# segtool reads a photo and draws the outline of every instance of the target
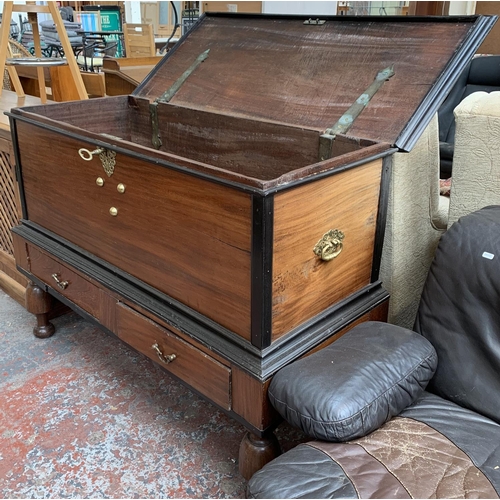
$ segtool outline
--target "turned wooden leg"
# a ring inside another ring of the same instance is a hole
[[[239,454],[239,470],[241,475],[248,481],[253,475],[266,464],[281,454],[281,450],[278,440],[273,432],[266,433],[265,437],[261,437],[247,431],[240,445]]]
[[[27,310],[36,316],[37,324],[32,331],[34,335],[39,338],[47,338],[51,336],[55,333],[55,328],[52,323],[48,321],[48,314],[51,309],[52,303],[52,299],[50,295],[31,281],[26,288],[26,298],[25,302]]]

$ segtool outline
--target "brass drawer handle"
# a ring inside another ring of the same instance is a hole
[[[52,278],[56,281],[58,287],[62,289],[62,290],[66,289],[69,284],[69,282],[67,281],[61,281],[58,274],[57,273],[53,273],[55,274],[52,274]]]
[[[98,148],[92,151],[89,150],[85,148],[82,148],[78,150],[78,152],[81,158],[86,161],[91,161],[93,157],[93,155],[97,155],[101,154],[104,150],[103,148]]]
[[[314,254],[321,258],[321,259],[325,261],[329,261],[333,259],[339,255],[343,249],[343,240],[345,236],[343,232],[337,229],[332,230],[324,234],[320,241],[316,244],[313,250]]]
[[[152,349],[155,351],[159,358],[163,363],[168,364],[175,360],[176,358],[176,354],[164,355],[161,350],[157,342],[154,342],[156,343],[152,345]]]

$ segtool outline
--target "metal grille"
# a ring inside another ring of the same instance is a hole
[[[13,175],[13,170],[10,164],[10,155],[4,151],[0,151],[0,250],[13,256],[13,242],[10,229],[18,223],[17,217],[16,198],[15,192],[16,184]]]

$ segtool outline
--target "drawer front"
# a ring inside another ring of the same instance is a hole
[[[110,316],[105,309],[109,306],[108,296],[97,287],[67,267],[58,262],[32,245],[28,245],[28,253],[29,271],[35,276],[59,293],[100,321],[105,327],[111,328],[106,319]]]
[[[170,372],[223,408],[230,410],[231,406],[230,386],[231,376],[231,370],[171,332],[151,321],[123,304],[117,303],[117,326],[116,333],[122,340],[164,367]],[[169,362],[167,358],[174,354],[176,358]]]

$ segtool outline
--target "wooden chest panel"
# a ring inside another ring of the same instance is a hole
[[[275,220],[274,229],[273,281],[272,338],[276,339],[320,312],[370,283],[382,165],[382,160],[375,160],[363,166],[276,195],[274,209]],[[323,261],[313,253],[313,248],[326,232],[333,229],[344,231],[343,251],[331,261]]]
[[[250,339],[250,296],[251,202],[250,196],[224,186],[118,154],[114,174],[108,179],[97,156],[90,162],[82,161],[77,150],[83,147],[94,149],[90,145],[19,121],[18,130],[25,195],[30,220],[37,223],[187,305],[245,338]],[[116,190],[120,182],[127,187],[122,195]],[[112,206],[118,209],[118,214],[115,218],[108,212]],[[97,176],[105,179],[102,188],[96,185]]]
[[[231,370],[211,357],[174,334],[124,305],[119,303],[117,307],[117,328],[116,333],[118,337],[162,366],[201,393],[225,409],[230,410],[231,406],[230,388]],[[159,359],[158,353],[152,346],[156,344],[164,356],[175,354],[175,359],[167,364]]]

